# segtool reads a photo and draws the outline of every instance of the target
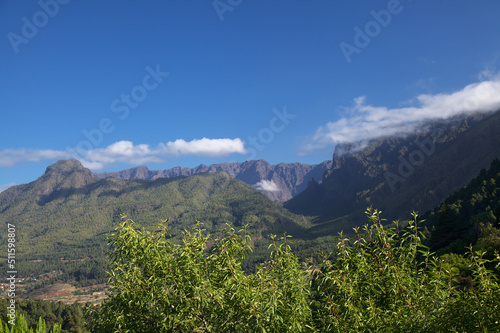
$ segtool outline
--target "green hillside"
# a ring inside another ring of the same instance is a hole
[[[429,243],[431,250],[436,251],[440,254],[453,252],[463,253],[468,245],[477,241],[477,249],[488,250],[492,253],[494,249],[500,250],[500,234],[498,230],[500,226],[500,161],[495,158],[488,170],[482,169],[478,176],[473,179],[468,185],[447,198],[441,205],[423,216],[427,224],[432,231]]]
[[[189,177],[163,178],[152,181],[135,179],[123,180],[113,178],[97,179],[75,159],[58,162],[48,167],[44,175],[32,183],[13,187],[0,194],[0,222],[14,224],[16,228],[16,254],[17,268],[22,276],[54,270],[63,270],[63,278],[83,283],[89,279],[104,282],[106,262],[104,255],[107,249],[106,234],[111,231],[123,212],[146,228],[155,227],[161,220],[168,219],[168,229],[175,239],[185,229],[190,230],[197,220],[203,222],[206,230],[215,235],[219,234],[228,222],[239,228],[248,223],[254,238],[260,238],[270,233],[301,235],[307,226],[306,220],[288,212],[248,185],[223,173],[200,174]],[[5,232],[0,240],[1,245],[7,243]]]

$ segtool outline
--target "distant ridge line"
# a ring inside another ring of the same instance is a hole
[[[178,166],[169,169],[161,170],[151,170],[145,166],[140,166],[119,171],[113,172],[106,172],[92,173],[96,178],[104,178],[111,177],[125,180],[133,178],[148,180],[154,180],[160,178],[168,178],[180,176],[190,176],[204,172],[213,173],[223,171],[233,178],[239,179],[255,188],[263,193],[272,200],[285,202],[304,190],[311,181],[321,182],[324,172],[331,167],[332,161],[328,160],[321,163],[312,165],[295,162],[296,163],[280,163],[273,166],[264,160],[253,160],[242,162],[227,162],[218,164],[206,165],[202,164],[193,168],[185,168]]]

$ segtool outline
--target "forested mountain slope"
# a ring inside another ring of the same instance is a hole
[[[187,177],[161,178],[151,181],[138,179],[122,180],[114,178],[98,179],[75,159],[59,161],[48,167],[44,175],[32,183],[12,187],[0,194],[0,222],[14,224],[16,228],[16,252],[19,269],[24,275],[55,269],[61,269],[73,272],[83,279],[104,276],[103,265],[104,254],[107,249],[105,235],[114,229],[121,214],[125,213],[131,218],[141,222],[141,226],[151,228],[164,219],[169,219],[167,226],[172,237],[179,237],[184,229],[191,230],[197,220],[202,221],[206,230],[219,236],[226,223],[232,223],[237,229],[247,223],[254,237],[258,238],[271,232],[278,233],[301,234],[307,223],[305,219],[287,212],[282,207],[248,185],[221,172],[212,174],[205,173]],[[3,233],[0,242],[5,245],[8,237]]]
[[[465,187],[459,190],[444,200],[440,206],[426,213],[423,217],[432,232],[428,242],[431,250],[436,251],[440,254],[451,252],[462,253],[466,251],[466,246],[476,242],[480,236],[479,247],[483,250],[500,250],[500,210],[500,161],[496,158],[491,164],[488,170],[484,169]]]

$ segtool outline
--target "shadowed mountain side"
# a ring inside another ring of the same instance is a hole
[[[100,178],[112,177],[120,179],[130,179],[135,178],[148,180],[152,180],[166,177],[189,176],[201,173],[205,173],[226,172],[229,176],[240,180],[252,186],[274,201],[284,201],[288,200],[302,191],[307,187],[307,183],[313,179],[320,182],[325,171],[329,169],[331,165],[331,161],[325,161],[316,165],[312,165],[297,163],[282,163],[275,165],[271,165],[267,162],[263,160],[255,160],[253,161],[215,164],[208,166],[202,164],[194,168],[186,168],[176,167],[164,170],[150,170],[144,166],[137,167],[115,172],[110,172],[94,173],[94,176]]]
[[[349,149],[344,145],[338,145],[334,154],[332,168],[325,173],[321,184],[312,184],[304,191],[283,205],[292,212],[318,217],[318,225],[311,230],[320,229],[324,233],[326,229],[334,233],[350,228],[361,221],[367,206],[372,206],[382,210],[387,220],[405,218],[412,209],[422,213],[437,206],[444,198],[465,185],[483,168],[487,168],[494,159],[500,157],[500,112],[490,115],[479,115],[456,118],[448,122],[435,122],[429,125],[421,133],[398,137],[384,138],[372,141],[363,149],[350,153],[338,153]]]

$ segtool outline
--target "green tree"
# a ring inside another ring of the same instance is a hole
[[[241,262],[252,248],[251,238],[245,229],[238,233],[228,226],[223,237],[214,239],[206,235],[199,222],[193,232],[185,231],[180,243],[174,244],[164,226],[152,233],[135,226],[134,222],[123,216],[116,233],[109,236],[111,267],[109,282],[112,286],[110,297],[98,308],[89,308],[90,330],[101,332],[302,332],[308,329],[307,324],[311,317],[308,301],[307,273],[300,268],[297,258],[292,254],[286,237],[279,243],[273,235],[271,259],[260,266],[255,274],[246,275],[241,268]]]
[[[38,323],[34,329],[29,327],[24,315],[20,315],[15,317],[14,324],[7,322],[3,323],[0,319],[0,333],[61,333],[61,327],[59,324],[55,323],[51,331],[47,331],[46,324],[42,317],[39,317]]]

